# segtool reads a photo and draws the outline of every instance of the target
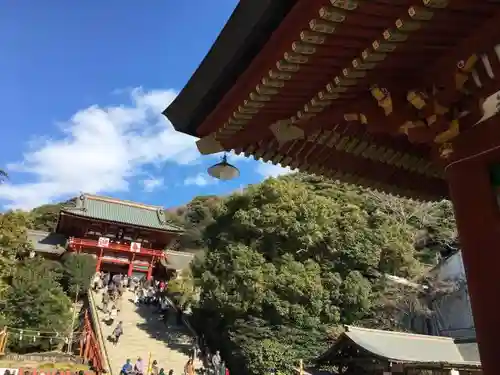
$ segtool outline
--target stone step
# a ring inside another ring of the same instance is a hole
[[[156,313],[156,307],[143,305],[137,306],[133,303],[133,293],[127,290],[122,297],[121,309],[116,320],[110,327],[103,322],[104,314],[101,310],[97,312],[105,340],[106,349],[112,369],[113,375],[118,375],[121,368],[128,358],[134,363],[140,356],[146,365],[151,355],[151,361],[156,360],[160,368],[164,368],[166,373],[172,368],[175,375],[182,374],[185,365],[189,358],[189,352],[193,342],[193,338],[185,327],[178,327],[175,323],[175,314],[172,314],[170,321],[166,324],[161,320],[161,316]],[[122,321],[124,333],[116,345],[106,340],[111,334],[118,321]],[[101,295],[93,295],[99,307],[101,303]],[[195,364],[196,369],[202,366],[201,361],[197,360]]]

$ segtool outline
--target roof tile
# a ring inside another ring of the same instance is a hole
[[[82,194],[77,200],[76,207],[63,209],[62,211],[70,214],[93,219],[109,221],[126,224],[150,228],[168,231],[183,232],[182,228],[171,223],[167,220],[164,209],[159,206],[154,206],[137,203],[110,198],[97,196],[86,194]]]

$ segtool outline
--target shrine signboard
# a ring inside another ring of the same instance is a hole
[[[99,237],[98,242],[98,247],[102,247],[100,248],[107,247],[105,248],[109,247],[110,239],[106,237]]]
[[[131,242],[130,249],[133,252],[138,252],[136,253],[140,252],[141,248],[141,243],[137,242]]]

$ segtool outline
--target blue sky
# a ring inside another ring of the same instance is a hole
[[[201,157],[195,146],[195,139],[176,132],[160,113],[182,88],[207,52],[236,5],[238,0],[192,1],[155,0],[141,1],[96,0],[74,1],[60,0],[44,1],[19,0],[5,3],[0,14],[0,78],[0,108],[3,118],[1,129],[0,166],[9,172],[10,180],[0,186],[0,207],[28,209],[41,204],[59,201],[83,192],[96,193],[170,207],[185,203],[197,195],[226,193],[284,172],[281,168],[240,157],[229,159],[241,169],[241,178],[228,182],[220,182],[208,177],[205,169],[217,161],[216,157]]]

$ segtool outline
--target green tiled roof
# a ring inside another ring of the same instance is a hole
[[[335,359],[338,347],[344,342],[354,343],[358,347],[376,357],[385,359],[391,362],[402,363],[425,364],[431,365],[436,364],[444,364],[453,365],[458,368],[465,367],[480,367],[480,361],[476,343],[464,343],[456,342],[453,338],[436,336],[431,336],[415,334],[371,329],[349,326],[347,326],[345,331],[336,342],[336,344],[318,359],[318,363],[324,363]]]
[[[63,209],[62,212],[78,216],[83,217],[126,224],[168,231],[181,232],[182,228],[171,223],[167,220],[164,209],[159,206],[153,206],[137,203],[110,198],[95,196],[86,194],[82,194],[77,200],[76,207]]]

